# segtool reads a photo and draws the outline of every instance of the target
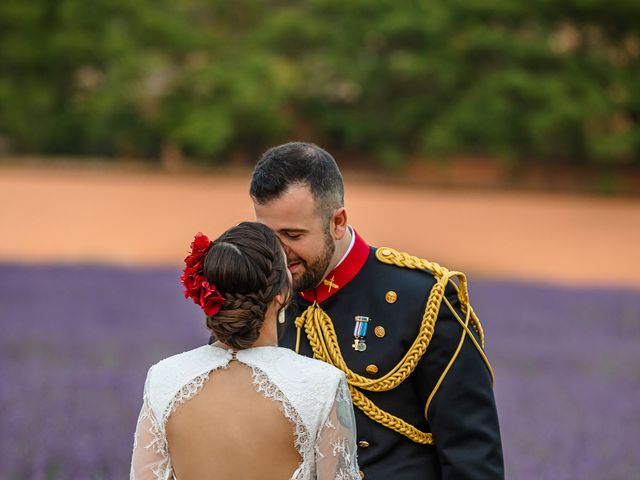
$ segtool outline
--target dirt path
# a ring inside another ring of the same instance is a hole
[[[596,198],[548,194],[446,191],[367,182],[354,175],[347,175],[346,202],[350,220],[371,244],[392,246],[474,275],[520,278],[578,284],[627,285],[640,286],[640,200]],[[2,166],[0,170],[0,260],[35,262],[101,262],[140,265],[180,265],[192,236],[198,229],[213,236],[240,220],[254,218],[247,192],[249,173],[217,176],[152,172]]]

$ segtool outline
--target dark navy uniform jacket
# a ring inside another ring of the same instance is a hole
[[[368,480],[414,480],[425,479],[468,480],[500,479],[504,477],[501,442],[491,377],[489,369],[471,340],[467,338],[425,413],[427,400],[458,347],[463,329],[443,302],[435,324],[435,331],[424,355],[411,375],[397,387],[387,392],[362,392],[378,406],[423,431],[433,433],[434,445],[419,444],[365,416],[358,408],[354,408],[357,422],[358,460],[362,476]],[[337,334],[339,346],[346,363],[352,371],[368,378],[380,378],[400,361],[416,338],[429,294],[435,282],[434,275],[427,270],[413,270],[383,263],[376,258],[374,249],[370,247],[356,234],[355,244],[345,260],[331,273],[315,291],[298,293],[286,312],[286,320],[280,327],[280,345],[295,349],[297,331],[294,322],[315,300],[331,319]],[[370,318],[365,340],[367,347],[365,351],[357,351],[351,346],[354,342],[354,318],[359,315]],[[456,290],[452,287],[445,289],[445,295],[455,309],[461,310]],[[299,353],[308,356],[314,355],[302,328]]]

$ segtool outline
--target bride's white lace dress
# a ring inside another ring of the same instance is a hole
[[[293,424],[295,432],[295,446],[302,460],[290,479],[295,480],[325,479],[360,480],[356,457],[355,424],[349,392],[344,373],[327,364],[298,355],[290,350],[277,347],[257,347],[239,351],[234,355],[229,350],[207,345],[163,360],[150,368],[145,382],[143,404],[138,421],[135,435],[130,480],[162,479],[167,480],[175,478],[167,442],[166,427],[170,415],[181,405],[198,394],[213,371],[226,368],[233,358],[251,369],[255,389],[265,397],[279,402],[284,416]]]

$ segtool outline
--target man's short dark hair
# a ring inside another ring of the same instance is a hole
[[[334,210],[344,205],[344,189],[342,176],[334,159],[328,152],[314,144],[299,142],[293,142],[274,147],[265,152],[256,165],[253,173],[250,188],[250,194],[256,203],[265,204],[280,197],[290,186],[301,185],[308,186],[314,198],[319,212],[324,216],[330,215]]]

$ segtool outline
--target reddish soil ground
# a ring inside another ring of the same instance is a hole
[[[350,221],[371,245],[390,246],[474,275],[580,284],[640,286],[640,199],[607,198],[557,194],[447,190],[411,186],[364,178],[356,174],[346,175],[346,204]],[[137,265],[180,265],[193,234],[202,231],[213,237],[238,221],[254,218],[248,195],[249,172],[221,175],[90,168],[4,166],[0,168],[0,260],[27,262],[92,262]]]

